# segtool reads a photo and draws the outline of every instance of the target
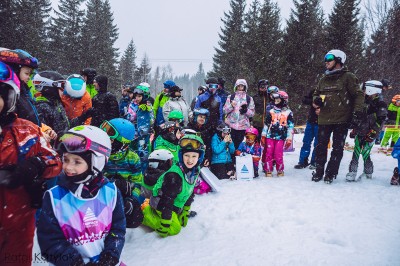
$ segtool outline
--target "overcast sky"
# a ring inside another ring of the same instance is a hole
[[[131,39],[135,42],[137,53],[137,63],[139,64],[146,52],[154,71],[157,65],[161,66],[171,64],[175,76],[186,73],[195,74],[201,61],[206,72],[212,69],[212,57],[218,45],[222,14],[230,10],[229,0],[110,0],[115,23],[119,29],[119,38],[115,44],[122,54]],[[289,18],[290,11],[294,6],[292,0],[276,0],[281,10],[282,23],[285,24],[285,20]],[[334,0],[321,0],[325,15],[330,12],[333,6]],[[53,6],[57,6],[58,0],[53,0]],[[247,0],[247,8],[252,0]]]

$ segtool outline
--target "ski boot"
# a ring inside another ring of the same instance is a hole
[[[277,177],[283,177],[284,175],[284,171],[278,171],[277,173]]]
[[[317,175],[315,171],[313,171],[312,174],[312,181],[317,182],[318,182],[322,180],[322,176]]]
[[[300,162],[296,165],[293,167],[296,169],[301,169],[306,168],[309,164],[307,159],[305,159],[304,162]]]
[[[349,182],[353,182],[357,181],[356,178],[357,172],[350,172],[346,174],[346,181]]]
[[[333,181],[333,179],[336,179],[336,175],[331,176],[329,175],[325,175],[324,180],[325,183],[327,184],[331,184]]]
[[[316,169],[316,165],[314,164],[310,164],[309,167],[310,170],[315,170]]]
[[[367,174],[364,172],[359,176],[357,181],[359,181],[364,178],[368,179],[372,179],[372,174]]]
[[[272,172],[266,172],[265,175],[267,177],[272,177]]]
[[[399,175],[399,171],[398,167],[395,167],[393,172],[393,176],[392,176],[390,184],[395,186],[399,186],[400,184]]]

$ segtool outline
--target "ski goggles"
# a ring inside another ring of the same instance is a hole
[[[41,90],[42,92],[43,87],[54,87],[62,90],[63,89],[65,84],[65,80],[62,80],[54,81],[50,79],[42,77],[38,74],[36,74],[33,79],[33,83],[35,87],[36,90],[40,92]]]
[[[4,82],[13,81],[20,89],[20,82],[17,76],[8,65],[2,62],[0,62],[0,81],[6,83]]]
[[[203,144],[201,144],[198,140],[192,139],[184,138],[182,139],[181,139],[179,143],[180,147],[185,149],[190,148],[196,150],[198,150],[203,148]]]
[[[326,62],[330,62],[334,60],[335,60],[335,56],[332,54],[328,54],[326,55],[325,56],[324,61]]]
[[[227,127],[223,127],[225,128],[222,128],[221,132],[222,130],[222,133],[228,133],[228,135],[231,131],[231,128]]]
[[[104,121],[100,126],[101,129],[106,132],[110,139],[119,141],[124,144],[127,144],[131,142],[131,141],[120,135],[114,126],[107,121]]]
[[[111,149],[108,148],[102,145],[92,141],[89,139],[81,135],[70,132],[68,132],[56,139],[55,146],[57,150],[62,150],[63,147],[67,153],[82,153],[90,150],[91,151],[98,152],[108,157],[109,157],[111,153]]]
[[[210,84],[207,86],[211,89],[218,89],[218,84]]]

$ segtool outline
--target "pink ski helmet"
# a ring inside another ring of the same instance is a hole
[[[249,128],[248,127],[245,131],[245,134],[252,134],[256,136],[258,136],[258,130],[256,128],[252,127]]]

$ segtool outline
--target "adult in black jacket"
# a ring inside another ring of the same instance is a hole
[[[95,77],[94,84],[96,89],[98,93],[92,100],[92,108],[88,110],[87,115],[92,117],[91,125],[99,127],[103,121],[108,120],[119,117],[119,109],[118,102],[116,98],[112,93],[107,91],[108,80],[109,79],[105,76],[100,75]]]
[[[298,164],[293,167],[296,169],[301,169],[307,167],[309,163],[308,159],[311,152],[311,144],[314,139],[314,149],[312,153],[311,160],[311,164],[310,169],[315,169],[315,148],[318,142],[318,116],[320,108],[315,108],[312,103],[313,103],[313,96],[314,90],[311,90],[308,95],[304,96],[302,103],[305,105],[310,106],[309,111],[308,117],[304,134],[303,141],[303,145],[300,152],[300,156]]]

